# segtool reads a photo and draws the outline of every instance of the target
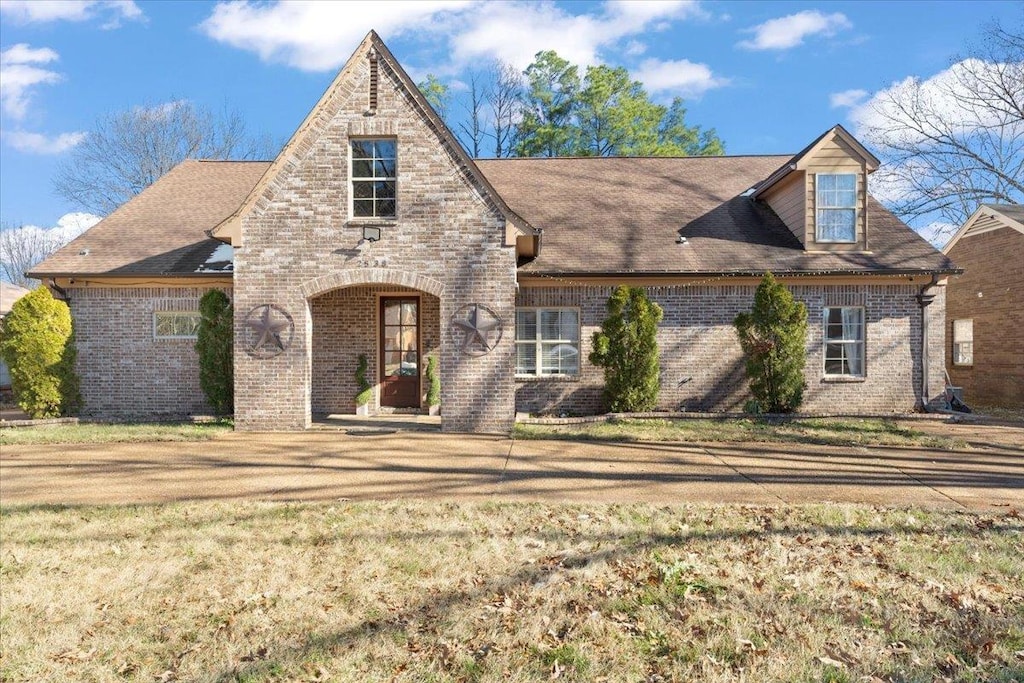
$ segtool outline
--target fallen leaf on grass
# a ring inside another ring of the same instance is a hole
[[[846,669],[846,664],[840,661],[827,656],[819,656],[815,658],[823,665],[830,666],[841,669]]]
[[[55,654],[51,655],[51,659],[61,662],[68,663],[82,662],[87,661],[93,658],[97,651],[95,647],[87,651],[79,649],[71,650],[65,650]]]

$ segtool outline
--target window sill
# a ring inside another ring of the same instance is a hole
[[[520,382],[541,382],[545,381],[564,382],[574,382],[579,380],[579,374],[571,375],[567,374],[563,375],[523,375],[517,374],[515,377],[515,381]]]
[[[397,218],[378,218],[367,217],[363,218],[351,218],[345,222],[344,226],[357,226],[361,227],[368,226],[393,227],[398,225],[398,221]]]
[[[821,381],[824,383],[862,383],[866,381],[866,376],[838,375],[824,375]]]

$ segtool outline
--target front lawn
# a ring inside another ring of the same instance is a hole
[[[355,504],[340,500],[333,504],[203,503],[145,507],[5,507],[0,523],[4,547],[0,556],[0,680],[153,681],[847,681],[1006,681],[1024,678],[1024,525],[1016,510],[997,517],[946,511],[897,510],[835,505],[811,507],[487,504],[399,502]]]
[[[700,418],[654,419],[624,418],[606,421],[564,425],[542,424],[516,424],[515,438],[538,439],[574,439],[604,441],[732,442],[774,442],[845,446],[869,446],[874,445],[920,447],[948,450],[965,448],[966,444],[960,440],[928,434],[891,419],[829,418],[814,418],[783,420],[747,418]]]
[[[213,422],[141,423],[112,424],[86,423],[48,426],[18,427],[0,429],[0,446],[7,445],[94,443],[180,441],[205,441],[231,430],[233,425],[230,421],[222,420]]]

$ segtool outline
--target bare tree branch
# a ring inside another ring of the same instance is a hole
[[[101,117],[82,143],[75,147],[69,160],[60,166],[53,182],[56,194],[89,211],[104,214],[109,213],[150,185],[185,158],[228,159],[270,158],[277,152],[267,136],[255,138],[248,135],[244,121],[238,112],[226,109],[218,115],[183,99],[159,105],[139,107]]]

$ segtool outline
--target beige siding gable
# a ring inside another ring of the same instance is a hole
[[[808,250],[823,251],[868,251],[867,192],[867,184],[868,162],[837,133],[821,141],[817,147],[801,161],[800,166],[806,172],[804,225],[805,231],[802,241]],[[857,196],[856,243],[819,243],[816,238],[817,174],[845,174],[852,173],[857,175]]]
[[[805,174],[802,170],[791,174],[785,179],[774,186],[764,195],[764,199],[801,243],[805,244],[807,214],[806,203]]]

